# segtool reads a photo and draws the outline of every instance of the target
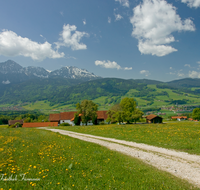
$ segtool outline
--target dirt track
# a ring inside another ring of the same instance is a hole
[[[64,130],[56,129],[49,129],[45,129],[54,132],[58,132],[63,135],[67,135],[71,137],[75,138],[89,142],[95,143],[108,148],[115,151],[128,155],[141,160],[146,163],[151,165],[161,170],[166,171],[178,177],[186,180],[192,184],[200,188],[200,156],[196,155],[192,155],[184,152],[179,152],[172,150],[157,147],[144,144],[121,140],[114,139],[91,135],[79,133]]]

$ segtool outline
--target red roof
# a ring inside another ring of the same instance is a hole
[[[187,119],[187,116],[173,116],[170,118],[175,119],[179,119],[177,118],[182,119]]]
[[[151,115],[146,116],[146,119],[150,120],[155,118],[158,117],[160,116],[158,116],[153,114],[149,114]]]
[[[97,119],[102,119],[106,120],[108,117],[107,113],[106,115],[107,111],[97,111]]]
[[[108,112],[106,111],[97,111],[97,119],[102,119],[106,120],[108,117],[106,113]],[[74,121],[74,117],[70,120],[73,121]],[[79,114],[80,117],[82,114]]]
[[[73,115],[77,112],[63,112],[61,113],[60,114],[60,120],[70,120],[75,116]]]
[[[66,120],[70,120],[73,121],[74,119],[74,117],[75,113],[78,113],[74,111],[74,112],[64,112],[57,114],[50,114],[49,119],[49,121],[53,122],[54,121]],[[106,113],[108,112],[106,111],[97,111],[97,119],[102,119],[106,120],[108,117]],[[81,114],[78,115],[81,116]]]
[[[60,121],[60,114],[50,114],[49,117],[49,121],[53,122],[54,121]]]

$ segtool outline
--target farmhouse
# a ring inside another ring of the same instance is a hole
[[[178,121],[182,121],[187,119],[187,116],[172,116],[171,119],[177,119]]]
[[[52,122],[56,122],[60,123],[60,114],[50,114],[49,117],[49,121]]]
[[[75,116],[73,115],[77,112],[63,112],[61,113],[60,114],[60,124],[64,123],[68,123],[73,126],[74,126],[74,122],[70,120]]]
[[[162,123],[163,118],[153,114],[146,116],[146,123]]]
[[[106,124],[106,120],[108,117],[107,113],[106,115],[107,111],[97,111],[97,123],[99,124],[101,122],[105,122]]]
[[[68,123],[73,126],[75,125],[74,122],[74,114],[77,112],[61,112],[63,113],[55,114],[50,114],[49,117],[49,121],[52,122],[58,122],[60,124],[64,123]],[[106,122],[107,117],[108,117],[106,113],[108,112],[106,111],[97,111],[97,122],[98,124],[103,121],[103,122],[107,123]],[[79,114],[80,124],[80,125],[84,125],[81,120],[81,114]],[[93,125],[92,120],[91,120],[89,121],[88,121],[87,125]]]
[[[16,123],[21,123],[19,124],[23,125],[23,120],[9,120],[8,122],[9,126],[12,125],[14,125]]]

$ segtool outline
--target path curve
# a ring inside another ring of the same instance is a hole
[[[57,132],[63,135],[65,135],[82,140],[89,142],[95,143],[108,148],[111,150],[117,151],[124,154],[128,155],[141,160],[146,163],[155,167],[161,170],[169,172],[173,175],[186,180],[196,186],[200,188],[200,156],[196,155],[192,155],[184,152],[180,152],[173,150],[166,149],[140,143],[138,143],[122,140],[118,140],[113,138],[109,138],[80,133],[58,129],[54,129],[44,128],[53,132]]]

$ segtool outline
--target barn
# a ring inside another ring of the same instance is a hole
[[[162,123],[163,118],[153,114],[146,116],[146,123]]]

